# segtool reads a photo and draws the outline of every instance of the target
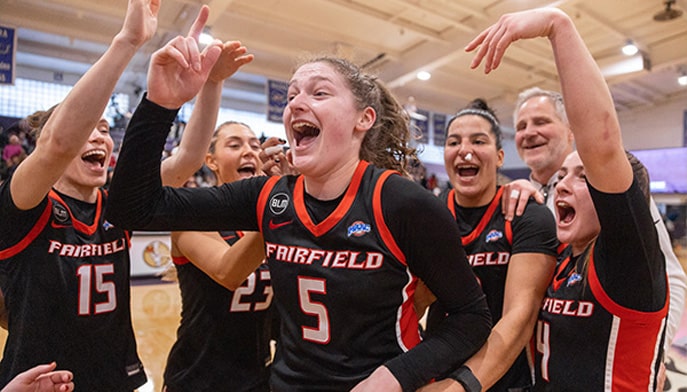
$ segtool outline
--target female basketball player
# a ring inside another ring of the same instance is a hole
[[[438,199],[415,183],[385,168],[401,169],[410,151],[407,119],[402,108],[380,82],[345,60],[324,57],[300,65],[289,83],[288,102],[283,119],[294,166],[302,175],[296,176],[251,178],[213,188],[175,189],[161,187],[156,161],[176,110],[184,101],[159,92],[155,63],[149,75],[149,92],[131,120],[111,189],[112,222],[131,229],[160,230],[260,230],[265,238],[265,247],[275,294],[273,298],[282,321],[275,361],[272,367],[271,387],[275,390],[349,391],[410,391],[463,362],[481,347],[489,332],[489,316],[483,294],[467,262],[462,247],[455,240],[459,234],[454,219]],[[412,298],[419,276],[446,307],[448,315],[435,335],[421,343]]]
[[[422,391],[440,390],[458,382],[468,385],[471,372],[484,390],[499,391],[526,390],[532,386],[532,371],[524,347],[532,335],[540,306],[554,269],[557,246],[555,222],[551,213],[545,206],[530,201],[522,215],[508,222],[501,211],[501,199],[511,195],[503,195],[503,188],[497,186],[497,170],[502,166],[504,154],[501,144],[501,129],[495,113],[483,100],[477,99],[456,114],[448,124],[444,153],[445,168],[452,186],[451,190],[439,196],[456,218],[469,261],[486,295],[492,317],[495,325],[485,346],[447,379],[428,386]],[[434,303],[430,308],[427,321],[427,334],[433,333],[445,313],[440,303]]]
[[[561,83],[567,113],[578,150],[568,156],[561,167],[555,197],[559,241],[570,244],[561,256],[541,309],[536,331],[536,390],[567,391],[611,390],[655,390],[657,373],[662,357],[662,340],[668,306],[665,267],[648,206],[648,185],[646,177],[636,176],[623,148],[618,120],[607,84],[569,16],[556,8],[544,8],[506,15],[468,44],[466,50],[471,51],[480,46],[472,63],[475,68],[484,60],[486,73],[498,67],[509,44],[520,39],[547,37],[551,43]]]
[[[80,390],[131,391],[145,382],[146,376],[136,351],[136,344],[130,317],[128,233],[105,220],[103,211],[106,195],[100,188],[105,182],[113,143],[107,121],[101,117],[119,77],[134,54],[155,32],[160,1],[130,0],[123,28],[105,54],[77,83],[62,103],[47,112],[32,118],[39,133],[36,149],[17,169],[13,176],[0,187],[0,267],[3,273],[2,287],[9,316],[9,333],[0,369],[0,382],[4,385],[14,376],[38,364],[55,361],[74,374],[74,384]],[[218,109],[208,107],[208,113],[200,113],[194,131],[188,133],[181,142],[190,150],[164,162],[163,176],[168,183],[182,182],[202,163],[203,149],[192,148],[200,140],[209,141],[211,131],[215,120],[209,126],[205,122]],[[199,77],[184,82],[196,84],[192,98],[206,80],[207,76],[223,49],[220,43],[213,43],[201,54],[197,47],[197,39],[208,16],[208,8],[203,8],[188,37],[178,37],[172,42],[193,57]],[[184,93],[172,79],[165,86],[180,94]]]
[[[270,345],[272,320],[271,303],[273,295],[267,265],[262,263],[265,257],[263,237],[257,232],[224,231],[220,232],[172,232],[172,254],[182,295],[182,317],[176,340],[169,355],[165,372],[165,387],[168,392],[187,391],[269,391],[269,365],[271,361]],[[226,122],[219,126],[213,136],[205,164],[214,172],[218,185],[261,174],[260,141],[246,124],[236,122]]]

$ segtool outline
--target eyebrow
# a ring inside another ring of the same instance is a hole
[[[326,81],[332,83],[333,83],[332,79],[331,78],[319,75],[316,75],[307,79],[309,81],[314,80],[314,82]],[[289,87],[293,85],[294,83],[298,81],[299,80],[293,80],[293,79],[288,83]]]

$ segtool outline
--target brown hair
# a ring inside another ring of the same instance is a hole
[[[649,174],[647,169],[640,160],[629,151],[625,151],[632,168],[634,177],[643,193],[648,203],[650,199],[650,181]]]
[[[331,65],[346,81],[358,104],[357,108],[361,110],[367,107],[373,108],[377,115],[376,120],[371,129],[367,131],[362,143],[359,155],[360,159],[368,161],[379,167],[396,170],[408,176],[407,167],[409,162],[412,158],[416,158],[416,150],[409,145],[411,138],[411,132],[409,126],[410,120],[407,113],[391,93],[377,77],[367,73],[358,66],[345,59],[338,57],[323,55],[302,62],[299,66],[310,63],[325,63]]]
[[[458,118],[465,115],[476,115],[485,119],[491,126],[491,131],[495,138],[495,143],[497,150],[502,150],[502,132],[500,127],[498,118],[494,110],[489,106],[485,100],[481,98],[477,98],[472,101],[465,107],[457,112],[454,117],[450,119],[446,127],[445,135],[447,135],[450,127],[453,121]]]
[[[27,122],[31,129],[31,134],[36,141],[40,135],[43,128],[46,123],[57,107],[58,103],[47,110],[43,111],[37,111],[26,117]]]
[[[250,126],[242,122],[236,121],[226,121],[218,126],[213,133],[210,143],[208,151],[209,153],[214,154],[219,133],[220,133],[223,128],[233,125],[239,125],[244,127],[253,132]]]

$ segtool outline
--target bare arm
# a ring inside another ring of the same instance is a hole
[[[250,274],[258,268],[265,258],[263,236],[258,232],[248,232],[239,240],[231,246],[226,243],[217,232],[172,232],[173,256],[182,255],[189,259],[193,264],[218,283],[228,289],[233,291],[241,285]]]
[[[161,0],[130,0],[122,29],[114,38],[109,48],[75,85],[65,99],[55,110],[45,125],[37,142],[36,149],[18,167],[12,179],[10,186],[13,201],[18,208],[24,210],[37,206],[64,172],[85,143],[101,117],[119,78],[136,52],[155,32],[157,25],[157,16]]]
[[[619,124],[610,92],[600,71],[569,16],[555,8],[541,8],[502,16],[496,24],[490,27],[467,45],[466,50],[471,51],[481,45],[472,62],[472,68],[476,67],[485,59],[485,71],[489,72],[498,66],[507,47],[516,40],[547,36],[551,43],[571,128],[574,134],[580,158],[584,162],[587,179],[595,189],[608,193],[619,193],[627,190],[633,179],[632,171],[623,149]]]
[[[504,304],[502,317],[495,325],[485,345],[475,355],[465,362],[466,366],[470,368],[485,390],[489,389],[508,371],[531,337],[544,294],[552,276],[555,265],[555,260],[554,256],[538,253],[520,253],[512,256],[509,263],[504,294]],[[462,391],[462,386],[456,381],[447,377],[447,379],[431,384],[423,388],[421,392],[440,391]]]
[[[209,75],[199,94],[188,124],[183,134],[177,153],[162,162],[161,173],[163,185],[180,186],[196,171],[202,166],[216,124],[221,101],[222,88],[224,80],[232,75],[242,66],[254,60],[252,54],[246,55],[246,49],[237,41],[233,41],[222,44],[222,53]],[[197,32],[192,30],[191,35],[195,36]]]

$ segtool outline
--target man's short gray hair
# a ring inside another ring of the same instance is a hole
[[[538,87],[533,87],[523,91],[518,95],[513,116],[514,126],[517,130],[517,119],[518,113],[521,107],[525,102],[534,97],[547,97],[552,104],[557,115],[563,123],[569,126],[569,123],[562,96],[559,92],[549,90],[545,90]]]

